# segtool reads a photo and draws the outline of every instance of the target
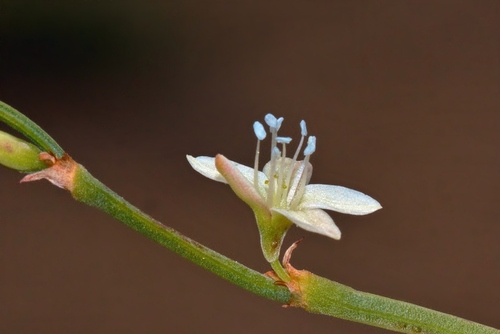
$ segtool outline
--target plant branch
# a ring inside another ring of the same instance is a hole
[[[54,139],[35,123],[26,116],[4,102],[0,101],[0,120],[12,128],[16,130],[25,136],[41,149],[49,153],[51,153],[57,158],[61,158],[65,152]]]
[[[273,280],[208,248],[153,219],[126,201],[95,178],[84,167],[79,165],[75,169],[74,184],[72,194],[75,199],[88,205],[93,206],[109,214],[137,231],[203,268],[249,291],[261,296],[286,304],[290,298],[290,293],[285,287],[274,284]]]

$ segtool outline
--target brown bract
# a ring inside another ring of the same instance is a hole
[[[292,244],[287,250],[284,255],[283,260],[283,265],[290,277],[290,281],[286,282],[282,281],[275,273],[274,271],[269,271],[264,274],[275,280],[275,284],[282,285],[287,287],[291,293],[291,297],[289,302],[282,307],[287,307],[291,306],[295,307],[306,308],[307,304],[305,299],[304,288],[309,280],[311,273],[305,270],[298,270],[293,267],[290,263],[291,256],[293,251],[297,246],[303,239],[300,239]]]
[[[58,159],[52,155],[46,152],[39,153],[40,160],[47,164],[49,167],[41,171],[33,173],[27,175],[20,181],[21,183],[34,181],[42,179],[46,179],[55,185],[61,188],[66,189],[72,192],[74,185],[74,177],[77,164],[68,154],[64,154],[62,158]]]

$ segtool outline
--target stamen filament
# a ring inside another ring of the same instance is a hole
[[[270,169],[268,177],[269,179],[269,183],[267,201],[268,206],[271,207],[273,203],[274,197],[276,178],[275,176],[276,172],[276,167],[277,159],[280,155],[279,149],[275,146],[274,146],[271,152],[271,162]],[[274,130],[273,137],[275,137],[275,131]],[[274,138],[273,142],[275,143],[275,138]]]
[[[294,188],[294,194],[290,199],[290,195],[287,199],[290,206],[290,208],[295,208],[302,197],[304,193],[307,179],[306,173],[304,173],[308,165],[310,159],[310,155],[306,155],[303,160],[300,167],[300,174],[299,178],[295,179],[296,182],[293,182],[298,185]]]
[[[276,201],[280,203],[282,195],[284,189],[283,188],[283,184],[284,172],[286,157],[286,145],[287,144],[283,143],[283,146],[281,158],[279,162],[279,170],[278,175],[279,175],[278,179],[276,195]]]
[[[305,137],[303,136],[302,135],[298,146],[292,160],[295,162],[296,161],[303,144],[304,140]]]
[[[304,172],[308,165],[310,158],[311,154],[316,150],[316,137],[311,135],[308,139],[308,144],[304,151],[305,156],[299,169],[299,177],[294,180],[294,186],[297,185],[294,189],[294,194],[291,196],[290,192],[287,200],[291,208],[293,208],[297,206],[304,193],[307,180],[307,177],[304,177]]]
[[[296,150],[291,163],[290,163],[285,182],[286,186],[290,184],[291,177],[300,151],[302,147],[304,140],[307,135],[307,130],[306,123],[303,119],[300,123],[301,131],[301,138],[298,146]],[[289,204],[291,200],[290,196],[290,192],[295,193],[296,188],[290,187],[289,187],[288,191],[288,195],[286,199],[286,200]],[[295,184],[296,187],[299,184]],[[292,193],[292,197],[293,199],[293,195]]]
[[[269,185],[267,193],[267,203],[271,208],[274,198],[275,186],[276,180],[275,182],[276,165],[277,155],[279,158],[279,150],[276,146],[277,132],[283,120],[281,116],[278,120],[273,114],[267,114],[265,117],[265,121],[268,125],[270,127],[270,131],[272,136],[271,143],[271,157],[269,175],[267,175],[269,179]],[[275,153],[278,151],[278,154]]]
[[[292,203],[296,196],[295,196],[301,180],[303,176],[305,168],[305,166],[304,161],[307,159],[304,159],[296,173],[293,183],[290,187],[288,192],[287,201],[289,207],[292,207]]]
[[[258,171],[259,165],[260,147],[260,141],[258,138],[257,143],[256,152],[254,164],[254,186],[257,191],[259,191],[258,180],[258,175],[259,169]]]
[[[307,131],[306,124],[304,120],[303,119],[300,123],[301,131],[301,139],[298,146],[296,151],[293,157],[293,161],[295,162],[297,160],[298,156],[303,144],[304,140],[304,139],[307,135]]]
[[[254,186],[256,190],[260,193],[258,183],[258,169],[259,165],[260,147],[260,141],[266,138],[266,134],[267,135],[263,126],[260,122],[256,121],[253,125],[254,132],[257,138],[257,145],[255,158],[254,165]]]

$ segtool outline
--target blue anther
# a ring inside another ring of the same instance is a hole
[[[277,131],[279,130],[284,119],[285,118],[281,117],[277,119],[276,122],[276,127]]]
[[[263,126],[260,122],[256,121],[253,125],[254,132],[258,140],[264,140],[266,137],[266,132]]]
[[[307,132],[306,123],[303,119],[300,123],[301,131],[301,135],[303,136],[307,136]]]
[[[304,155],[310,155],[315,152],[316,148],[316,137],[314,136],[309,136],[307,146],[304,150]]]
[[[271,114],[267,114],[264,119],[267,125],[271,127],[272,128],[276,128],[277,126],[277,120],[275,116]]]
[[[292,138],[290,137],[277,137],[276,140],[277,143],[285,144],[289,144],[292,140]]]

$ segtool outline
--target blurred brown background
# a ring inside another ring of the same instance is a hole
[[[269,112],[285,117],[282,135],[298,136],[298,121],[306,118],[310,133],[318,136],[318,150],[311,159],[315,169],[312,182],[339,184],[368,193],[381,202],[385,209],[362,218],[332,213],[344,236],[339,242],[295,228],[288,233],[286,245],[305,235],[306,239],[294,254],[293,264],[361,290],[415,303],[500,328],[500,205],[500,157],[500,1],[316,1],[311,2],[199,1],[60,2],[4,1],[0,3],[0,98],[38,122],[79,162],[86,166],[94,175],[143,210],[194,239],[263,273],[269,269],[261,254],[252,213],[226,186],[205,179],[190,169],[184,154],[209,155],[220,153],[247,165],[253,162],[255,140],[251,125]],[[44,182],[19,185],[20,174],[3,168],[0,173],[0,333],[386,333],[379,329],[291,309],[250,294],[197,267],[100,212],[73,201],[67,193]]]

